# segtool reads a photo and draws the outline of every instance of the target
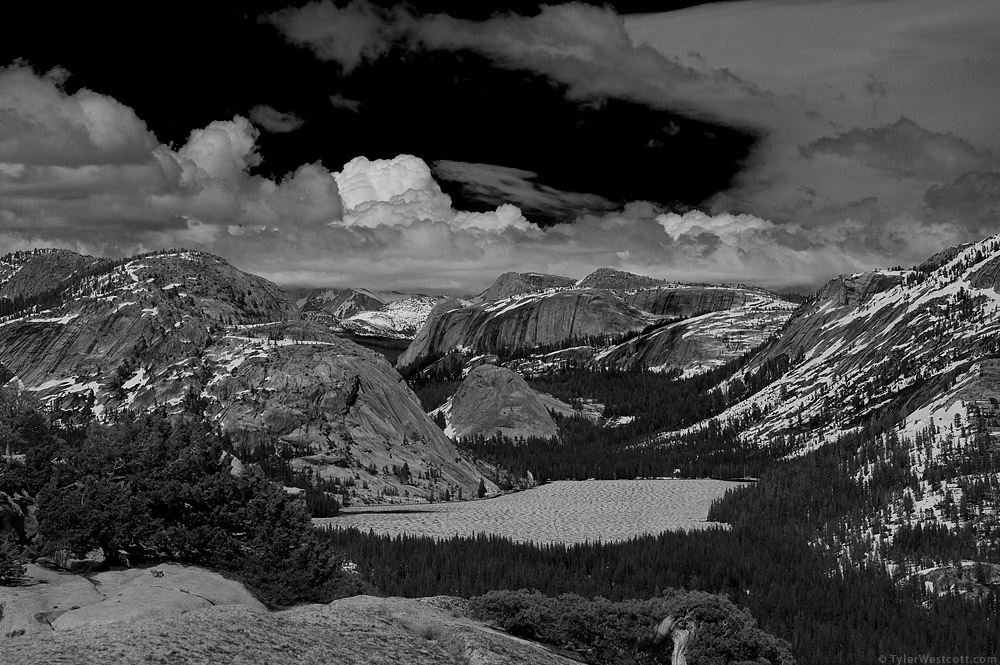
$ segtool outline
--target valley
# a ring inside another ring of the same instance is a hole
[[[0,439],[4,452],[0,486],[6,543],[0,550],[0,577],[17,574],[24,557],[122,567],[172,562],[227,571],[243,580],[272,608],[363,593],[484,598],[499,590],[534,589],[549,596],[567,591],[621,602],[671,593],[727,594],[807,663],[832,652],[843,662],[863,662],[881,642],[902,649],[921,626],[938,626],[933,649],[976,651],[994,623],[1000,578],[1000,383],[997,366],[1000,349],[1000,240],[994,237],[941,253],[910,269],[878,270],[837,277],[804,302],[743,284],[682,284],[603,268],[581,279],[535,273],[505,273],[487,291],[465,297],[379,292],[359,288],[285,290],[209,254],[174,249],[112,261],[56,250],[9,254],[0,261]],[[891,605],[894,619],[879,633],[867,628],[863,607]],[[836,611],[794,600],[800,587],[829,599]],[[247,510],[269,515],[262,526],[294,525],[272,540]],[[89,515],[83,529],[68,526],[78,509]],[[504,602],[550,602],[504,596]]]

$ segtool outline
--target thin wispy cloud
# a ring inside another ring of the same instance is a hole
[[[337,94],[329,96],[329,101],[334,108],[350,111],[354,113],[359,113],[361,108],[361,101],[348,98],[338,92]]]
[[[271,133],[286,133],[291,132],[299,128],[304,124],[304,120],[295,114],[290,112],[281,112],[268,105],[257,105],[250,110],[249,119],[256,125]]]

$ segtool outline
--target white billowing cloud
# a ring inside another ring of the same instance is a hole
[[[257,154],[255,142],[259,134],[246,118],[238,116],[231,121],[214,121],[205,128],[193,131],[185,145],[179,150],[178,155],[182,161],[189,161],[209,177],[225,180],[231,180],[251,167],[261,163],[261,157]]]
[[[0,162],[10,164],[75,166],[109,164],[136,164],[145,162],[157,144],[154,138],[133,110],[108,97],[83,88],[71,95],[63,93],[59,84],[66,74],[61,70],[55,70],[44,76],[38,76],[28,67],[16,65],[0,69]]]
[[[109,97],[83,90],[71,95],[63,91],[64,74],[40,76],[26,66],[16,65],[0,71],[0,161],[0,231],[76,248],[85,243],[99,253],[127,253],[139,247],[188,245],[210,246],[224,241],[228,225],[275,228],[289,234],[341,218],[341,205],[334,178],[322,165],[304,165],[279,181],[251,175],[248,170],[262,160],[256,149],[257,130],[241,116],[192,131],[188,141],[177,150],[159,143],[132,110]]]
[[[349,226],[408,226],[421,221],[443,221],[455,228],[474,228],[485,231],[499,231],[509,227],[525,230],[533,226],[515,205],[501,204],[494,212],[480,213],[455,211],[450,197],[442,192],[429,167],[422,159],[411,155],[400,155],[388,160],[357,157],[346,164],[340,172],[333,174],[345,208],[344,223]]]
[[[255,124],[272,133],[287,133],[295,130],[299,128],[304,124],[304,120],[296,114],[289,112],[281,112],[268,105],[257,105],[251,109],[249,116],[251,121]]]
[[[429,167],[420,159],[411,155],[400,155],[394,158],[370,160],[364,157],[356,157],[346,164],[340,172],[334,174],[345,208],[355,208],[366,202],[386,202],[412,191],[426,191],[440,193],[440,189],[434,181]]]

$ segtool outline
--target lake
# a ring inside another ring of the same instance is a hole
[[[520,542],[555,543],[612,542],[668,530],[705,528],[719,524],[706,521],[709,508],[713,501],[741,483],[714,480],[658,479],[660,480],[557,481],[528,490],[487,499],[446,503],[351,507],[343,509],[339,517],[313,520],[318,524],[328,524],[392,535],[421,535],[443,538],[474,535],[480,533],[500,535]]]

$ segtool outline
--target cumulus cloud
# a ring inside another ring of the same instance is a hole
[[[123,253],[152,242],[168,246],[183,244],[209,245],[224,237],[224,227],[232,223],[271,226],[289,231],[339,218],[341,210],[335,179],[321,165],[305,165],[278,181],[250,175],[249,169],[262,161],[256,149],[257,130],[241,116],[192,131],[186,143],[176,150],[158,142],[132,110],[109,97],[85,90],[69,95],[62,87],[65,77],[40,76],[25,66],[16,65],[0,71],[3,108],[0,114],[0,136],[13,138],[2,142],[0,177],[0,230],[42,237],[74,248],[85,242],[98,253]]]
[[[269,132],[274,133],[286,133],[294,131],[304,124],[304,120],[295,114],[290,112],[281,112],[268,105],[257,105],[251,109],[249,115],[252,122]]]
[[[66,78],[65,70],[56,69],[41,77],[25,66],[15,65],[0,69],[0,162],[30,166],[45,164],[70,167],[107,164],[140,164],[148,161],[157,142],[133,110],[108,97],[83,88],[71,95],[64,94],[59,86]]]
[[[867,219],[881,214],[879,201],[857,200],[851,215],[821,226],[800,222],[774,222],[759,215],[697,212],[680,215],[643,202],[583,214],[574,222],[541,228],[517,205],[499,200],[504,191],[539,205],[554,201],[570,206],[578,195],[535,186],[530,171],[449,162],[441,167],[448,174],[466,168],[468,181],[497,189],[497,208],[484,212],[461,211],[441,189],[430,166],[413,154],[384,159],[357,157],[333,173],[321,164],[305,164],[279,180],[251,174],[263,158],[257,148],[258,129],[241,116],[193,130],[184,145],[176,148],[158,143],[132,111],[110,98],[88,92],[123,127],[105,126],[92,134],[77,122],[51,122],[47,145],[75,145],[74,160],[42,150],[27,157],[11,149],[0,167],[0,242],[5,251],[33,246],[60,246],[95,254],[118,255],[162,247],[185,246],[218,253],[243,268],[283,283],[474,293],[506,270],[541,271],[580,277],[598,267],[609,266],[665,278],[689,281],[744,281],[775,287],[817,285],[817,277],[895,263],[913,263],[972,232],[945,217],[924,225],[920,234],[912,233],[913,219],[900,213],[872,226]],[[66,94],[59,77],[44,77],[21,67],[10,80],[22,80],[20,97],[10,96],[0,121],[35,126],[76,109],[76,95]],[[969,183],[959,178],[952,182],[953,191],[924,189],[929,207],[967,187],[989,189],[989,179]]]
[[[499,205],[496,211],[487,213],[455,211],[450,197],[442,192],[429,167],[422,159],[411,155],[400,155],[388,160],[369,160],[364,157],[357,157],[346,164],[340,172],[333,174],[345,208],[343,223],[349,226],[412,226],[415,222],[432,221],[443,221],[455,228],[474,228],[484,231],[499,231],[509,227],[525,230],[532,226],[517,207],[506,203]]]

